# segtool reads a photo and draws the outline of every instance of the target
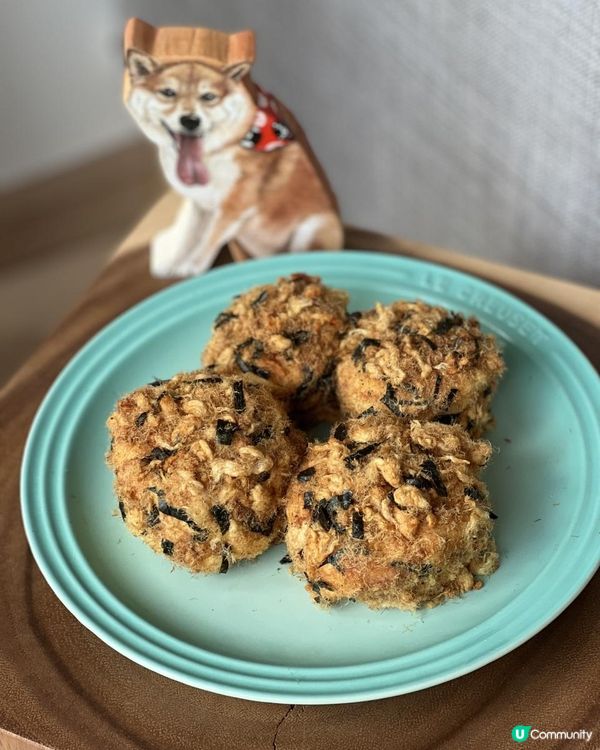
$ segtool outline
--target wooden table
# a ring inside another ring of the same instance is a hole
[[[267,750],[338,748],[346,750],[430,748],[434,750],[515,748],[509,732],[515,724],[532,724],[549,729],[595,729],[593,742],[544,741],[543,748],[600,748],[600,576],[596,576],[578,598],[557,620],[520,648],[476,672],[428,690],[381,701],[335,706],[286,706],[249,702],[204,692],[154,674],[113,651],[76,621],[48,588],[29,552],[20,521],[18,475],[24,442],[35,410],[60,369],[93,333],[128,307],[168,284],[151,278],[147,269],[147,244],[153,233],[171,220],[178,200],[170,194],[160,201],[127,239],[72,313],[0,392],[0,535],[3,557],[0,573],[0,749],[42,746],[65,749],[181,748]],[[598,327],[600,323],[600,291],[443,250],[350,228],[347,243],[351,248],[373,249],[436,261],[490,280],[517,294],[558,324],[599,365]],[[225,250],[218,262],[228,262]]]

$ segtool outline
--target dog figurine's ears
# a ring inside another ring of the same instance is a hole
[[[132,81],[137,81],[155,72],[161,67],[161,63],[148,54],[135,49],[129,49],[126,54],[126,66]],[[247,62],[242,62],[226,67],[223,71],[229,78],[236,82],[243,80],[250,71],[251,67],[251,63]]]
[[[248,74],[255,58],[255,35],[250,29],[230,34],[206,28],[168,27],[157,28],[137,18],[132,18],[126,24],[124,42],[126,65],[132,80],[148,75],[163,65],[178,62],[197,61],[223,71],[233,80],[240,81]]]
[[[160,63],[148,54],[135,49],[129,49],[126,54],[126,65],[130,75],[133,80],[137,80],[145,77],[156,71],[160,67]]]
[[[228,67],[224,71],[227,76],[233,80],[237,82],[242,80],[250,71],[251,67],[251,63],[247,62],[241,62]]]

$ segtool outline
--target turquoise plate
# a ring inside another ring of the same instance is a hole
[[[65,606],[102,640],[137,663],[181,682],[227,695],[263,701],[310,704],[361,701],[415,691],[463,675],[509,652],[546,626],[578,595],[598,566],[600,551],[599,379],[577,347],[545,318],[503,290],[463,274],[423,262],[373,253],[312,253],[298,256],[289,255],[222,268],[171,287],[131,309],[100,332],[73,359],[51,388],[34,421],[26,448],[22,470],[22,512],[28,540],[41,571]],[[104,422],[120,395],[146,382],[196,367],[214,318],[237,292],[298,270],[321,275],[326,283],[350,290],[352,310],[400,298],[419,298],[475,316],[502,341],[508,368],[495,402],[496,428],[491,437],[497,449],[486,475],[499,518],[495,527],[503,564],[482,589],[425,612],[371,611],[355,603],[325,612],[312,605],[303,587],[279,561],[285,548],[274,548],[258,560],[235,567],[227,575],[197,576],[173,567],[126,531],[116,509],[111,476],[103,461],[108,441]]]

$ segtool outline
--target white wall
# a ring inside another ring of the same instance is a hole
[[[0,135],[0,188],[26,181],[40,174],[61,168],[131,136],[133,131],[120,103],[119,13],[117,3],[85,0],[3,0],[0,4],[0,96],[1,106]]]
[[[3,43],[0,47],[0,95],[2,103],[0,182],[4,186],[83,157],[135,134],[120,103],[120,32],[128,15],[139,15],[154,23],[211,25],[228,30],[251,26],[258,31],[257,80],[277,94],[296,112],[331,178],[347,221],[427,242],[457,247],[470,253],[593,283],[600,281],[600,5],[593,0],[446,0],[439,2],[416,0],[195,0],[5,0],[0,9]]]

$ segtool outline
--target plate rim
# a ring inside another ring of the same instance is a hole
[[[367,687],[350,693],[340,690],[342,683],[330,693],[270,691],[268,686],[256,687],[263,679],[252,676],[254,686],[238,687],[219,683],[214,679],[204,680],[195,676],[187,679],[183,671],[174,670],[159,660],[149,658],[129,647],[98,623],[84,611],[46,558],[48,552],[39,541],[35,519],[31,517],[32,469],[34,450],[44,422],[52,412],[53,399],[60,396],[61,388],[68,387],[68,379],[86,357],[104,342],[109,343],[113,334],[123,328],[123,336],[131,335],[127,326],[157,305],[157,300],[175,307],[181,304],[181,297],[209,278],[206,274],[173,285],[150,296],[121,314],[95,334],[70,360],[56,379],[39,407],[30,429],[23,457],[21,476],[21,508],[27,538],[40,570],[60,600],[84,625],[112,647],[132,660],[164,675],[195,686],[233,696],[273,702],[331,703],[370,700],[425,688],[470,672],[504,655],[536,634],[560,614],[576,597],[590,580],[600,561],[600,550],[596,560],[591,559],[585,576],[581,576],[558,607],[554,607],[548,616],[521,633],[520,639],[513,638],[501,648],[445,673],[441,680],[439,675],[406,683],[402,689],[398,686]],[[474,285],[514,307],[547,331],[575,355],[568,368],[564,372],[576,380],[581,394],[594,406],[588,389],[600,391],[599,382],[594,368],[577,346],[553,323],[535,309],[502,288],[464,272],[426,261],[370,251],[350,251],[355,259],[373,261],[374,255],[383,265],[406,266],[448,277],[455,282]],[[258,269],[254,275],[260,275],[266,266],[273,267],[273,275],[290,272],[289,266],[300,266],[298,256],[286,255],[244,263],[243,269]],[[262,664],[270,672],[285,671],[284,682],[295,681],[307,674],[356,670],[356,666],[298,668],[280,665]],[[239,266],[229,265],[209,271],[212,282],[221,279],[226,285],[233,276],[239,277]],[[394,657],[366,663],[372,665],[390,664],[392,670],[384,674],[398,674],[396,662],[406,657]],[[318,259],[344,258],[339,252],[315,252],[310,255],[318,267]],[[247,665],[255,663],[206,651],[220,661]],[[312,268],[309,273],[325,273],[328,269]],[[257,282],[246,279],[246,273],[242,283],[249,285]],[[598,433],[598,417],[593,425]],[[378,670],[372,677],[382,676]],[[344,270],[331,268],[334,273]],[[330,680],[324,676],[322,683]],[[356,679],[348,676],[356,684]]]

